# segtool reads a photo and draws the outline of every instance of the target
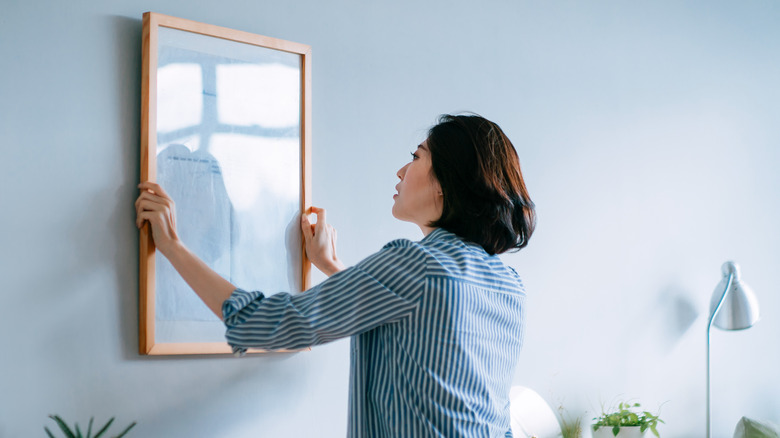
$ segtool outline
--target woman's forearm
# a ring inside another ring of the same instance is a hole
[[[213,270],[178,240],[163,250],[159,248],[180,275],[202,300],[220,319],[224,319],[222,313],[222,303],[229,298],[236,287]]]

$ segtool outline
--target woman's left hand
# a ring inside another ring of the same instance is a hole
[[[317,224],[311,224],[307,214],[302,215],[301,222],[306,252],[309,259],[318,269],[327,275],[330,276],[344,269],[344,265],[338,258],[336,254],[336,242],[337,234],[335,228],[326,222],[326,210],[321,208],[312,207],[311,212],[317,215]]]

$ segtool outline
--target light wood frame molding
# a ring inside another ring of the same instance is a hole
[[[300,87],[300,140],[301,182],[300,211],[310,213],[311,170],[311,47],[307,45],[151,12],[145,12],[143,18],[142,59],[140,181],[157,181],[157,110],[158,32],[160,27],[171,28],[235,42],[248,44],[298,55],[300,59],[301,80]],[[140,230],[139,249],[139,350],[141,355],[171,355],[232,354],[231,347],[225,342],[160,343],[155,341],[155,260],[157,256],[149,225],[145,224]],[[306,257],[305,250],[301,247],[302,265],[300,273],[302,290],[310,288],[310,263]],[[264,350],[250,350],[249,353],[262,353]]]

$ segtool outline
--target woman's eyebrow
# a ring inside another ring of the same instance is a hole
[[[423,150],[428,151],[427,147],[422,143],[418,145],[418,149],[422,149]]]

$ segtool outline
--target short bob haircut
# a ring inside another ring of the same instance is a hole
[[[492,255],[520,249],[526,246],[535,226],[536,217],[533,203],[529,196],[522,176],[517,151],[498,125],[478,115],[441,115],[437,124],[429,130],[427,144],[431,157],[433,175],[441,186],[443,197],[442,216],[429,226],[443,228],[467,240],[481,245],[487,253]]]

